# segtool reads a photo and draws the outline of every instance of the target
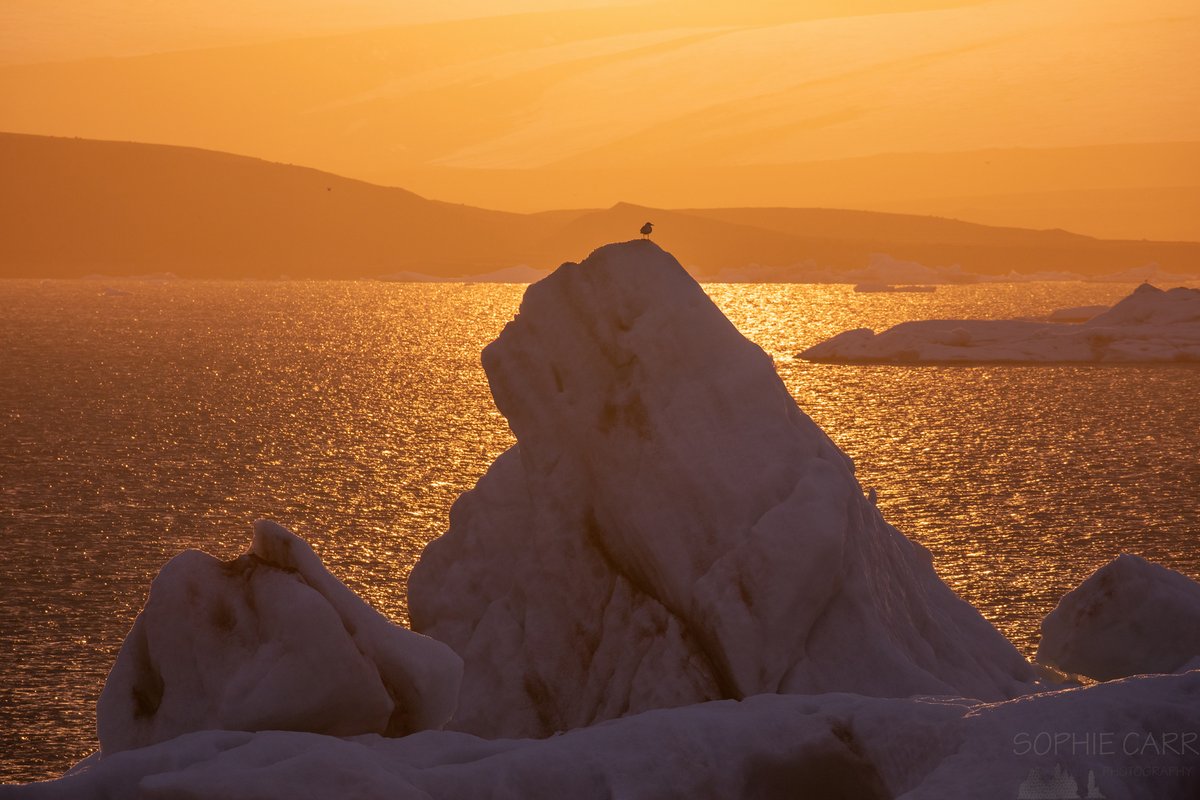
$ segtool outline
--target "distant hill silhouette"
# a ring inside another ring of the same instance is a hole
[[[8,232],[0,243],[0,275],[70,276],[96,272],[116,275],[168,271],[184,276],[231,277],[348,277],[411,269],[442,274],[457,274],[509,266],[537,232],[537,222],[531,217],[430,201],[401,189],[380,187],[304,168],[191,148],[14,135],[0,135],[0,209]]]
[[[654,207],[823,207],[938,215],[993,225],[1066,229],[1098,237],[1200,241],[1200,115],[1192,113],[1200,16],[1178,13],[1180,0],[1081,4],[1078,13],[1029,13],[1018,3],[975,0],[735,0],[572,3],[567,0],[520,0],[533,14],[475,0],[420,4],[357,0],[323,12],[330,34],[317,34],[313,13],[264,13],[263,4],[293,8],[282,0],[215,6],[196,0],[90,0],[88,13],[65,13],[67,0],[8,0],[0,17],[14,24],[0,49],[16,55],[78,33],[112,54],[152,18],[190,22],[174,33],[158,28],[145,55],[84,59],[97,49],[63,50],[49,63],[0,63],[0,131],[191,146],[299,164],[448,201],[517,212],[559,208],[606,208],[623,199]],[[274,28],[279,34],[235,45],[227,35],[237,18]],[[455,7],[464,17],[427,24],[384,24],[441,15]],[[44,22],[23,28],[15,4]]]
[[[90,274],[133,275],[170,271],[184,277],[366,277],[408,271],[444,276],[479,274],[520,264],[549,268],[608,242],[633,238],[646,219],[656,221],[655,240],[700,275],[751,265],[784,266],[810,261],[837,269],[863,267],[874,252],[935,266],[961,265],[966,271],[993,274],[1058,270],[1097,275],[1156,262],[1163,270],[1190,273],[1200,268],[1200,244],[1099,240],[1066,232],[992,227],[932,217],[825,209],[653,209],[623,203],[608,209],[516,214],[432,201],[402,189],[377,186],[302,167],[183,147],[0,134],[0,209],[6,232],[0,239],[0,277],[70,277]]]

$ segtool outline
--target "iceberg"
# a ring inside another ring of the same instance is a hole
[[[1079,277],[1090,282],[1109,283],[1126,283],[1149,282],[1186,284],[1195,282],[1200,279],[1200,275],[1193,273],[1179,273],[1167,271],[1156,263],[1152,262],[1138,267],[1134,267],[1105,274]]]
[[[532,283],[548,275],[546,270],[522,264],[496,270],[485,273],[456,276],[435,275],[411,271],[403,271],[380,276],[377,280],[389,282],[437,283]]]
[[[937,577],[928,552],[886,523],[855,480],[852,463],[796,404],[764,351],[743,337],[674,258],[647,240],[602,247],[581,263],[569,263],[527,290],[517,316],[482,354],[495,402],[519,441],[452,507],[449,532],[429,545],[409,578],[409,609],[414,629],[449,644],[466,662],[460,706],[449,727],[488,737],[544,736],[639,712],[764,693],[854,692],[872,696],[956,695],[999,701],[1031,690],[1033,669],[999,633]]]
[[[959,264],[943,267],[931,267],[918,262],[899,259],[884,253],[870,253],[865,266],[855,267],[837,267],[819,264],[811,260],[783,265],[750,264],[742,267],[726,267],[701,273],[696,269],[689,270],[701,280],[720,283],[772,283],[855,284],[881,286],[910,285],[926,285],[921,291],[932,291],[931,287],[982,282],[991,278],[963,270]]]
[[[1051,322],[1068,323],[1077,323],[1086,322],[1108,311],[1111,306],[1099,305],[1087,305],[1056,309],[1044,319]]]
[[[929,320],[905,322],[878,334],[865,328],[846,331],[801,352],[798,357],[809,361],[844,363],[1063,363],[1200,363],[1200,290],[1182,287],[1165,291],[1145,283],[1114,306],[1091,317],[1092,309],[1069,309],[1066,315],[1085,313],[1091,316],[1080,324],[1063,324],[1052,315],[1052,321],[998,320]]]
[[[378,614],[331,574],[305,542],[277,524],[259,520],[248,553],[228,563],[196,550],[185,551],[167,563],[153,582],[148,599],[119,652],[97,705],[97,724],[103,758],[200,730],[289,730],[341,735],[374,733],[394,736],[443,725],[454,711],[462,668],[460,659],[447,646],[402,628]]]
[[[1097,570],[1075,589],[1063,597],[1055,609],[1043,619],[1037,660],[1056,669],[1100,680],[1108,680],[1146,673],[1167,673],[1199,668],[1200,648],[1200,584],[1182,574],[1130,554],[1123,554]]]
[[[895,285],[879,283],[862,283],[854,286],[854,291],[858,293],[931,293],[936,291],[937,287],[930,285]]]

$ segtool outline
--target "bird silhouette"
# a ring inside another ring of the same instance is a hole
[[[644,238],[648,238],[652,232],[653,227],[653,223],[647,222],[641,227],[640,232]]]

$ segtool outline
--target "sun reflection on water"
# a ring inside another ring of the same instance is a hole
[[[524,287],[506,285],[345,283],[122,283],[129,296],[101,296],[90,282],[0,282],[0,364],[0,587],[0,779],[25,780],[57,774],[94,747],[94,705],[108,668],[159,567],[182,548],[199,547],[227,559],[244,550],[253,518],[272,517],[306,537],[336,575],[387,615],[406,622],[404,582],[423,545],[446,529],[449,507],[514,440],[491,400],[478,354],[515,312]],[[1119,551],[1135,552],[1196,577],[1200,430],[1200,371],[1192,367],[923,367],[815,365],[795,360],[792,354],[848,327],[883,327],[913,318],[1036,316],[1059,307],[1113,302],[1132,287],[1093,284],[945,287],[932,294],[858,294],[847,286],[709,285],[708,292],[741,330],[774,357],[781,376],[798,402],[855,461],[862,485],[875,488],[884,517],[932,551],[939,574],[1027,653],[1036,645],[1037,623],[1063,593]]]

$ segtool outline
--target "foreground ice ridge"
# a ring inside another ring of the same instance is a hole
[[[940,694],[998,700],[1029,690],[1032,669],[1008,642],[936,577],[929,553],[888,525],[862,493],[849,460],[795,404],[766,354],[740,334],[673,258],[648,240],[602,247],[581,264],[566,264],[527,291],[518,315],[482,354],[496,404],[519,440],[453,508],[449,533],[429,545],[409,580],[409,604],[413,628],[449,644],[466,662],[459,710],[449,726],[484,736],[540,736],[646,710],[770,692],[803,693],[845,691],[877,696]]]
[[[545,739],[488,741],[453,731],[428,731],[397,739],[369,736],[341,738],[294,732],[202,732],[82,764],[61,780],[11,790],[20,800],[280,800],[346,798],[361,800],[609,800],[712,800],[797,798],[871,800],[999,800],[1100,796],[1113,800],[1192,800],[1200,795],[1200,671],[1182,675],[1143,677],[1078,689],[1038,694],[992,705],[946,698],[889,699],[840,694],[814,696],[770,695],[648,712]],[[1052,780],[1059,792],[1037,792]]]
[[[846,331],[801,352],[798,357],[811,361],[879,363],[1008,363],[1031,362],[1062,363],[1141,363],[1200,362],[1200,289],[1178,288],[1164,291],[1145,283],[1106,312],[1092,315],[1080,324],[1057,324],[1062,320],[1071,318],[1071,312],[1087,312],[1095,309],[1065,309],[1063,316],[1052,315],[1050,322],[1014,320],[926,320],[905,322],[878,334],[865,328]]]
[[[1057,607],[1043,620],[1037,660],[1067,672],[1105,680],[1146,673],[1165,673],[1200,668],[1200,584],[1182,574],[1127,553],[1107,563],[1061,599]]]
[[[122,647],[97,704],[98,730],[103,756],[207,729],[254,731],[276,729],[346,735],[373,733],[399,735],[444,724],[454,710],[462,667],[460,659],[443,644],[398,627],[376,612],[330,574],[308,544],[274,522],[257,521],[248,553],[228,563],[196,550],[185,551],[166,564],[151,586],[149,598]]]

